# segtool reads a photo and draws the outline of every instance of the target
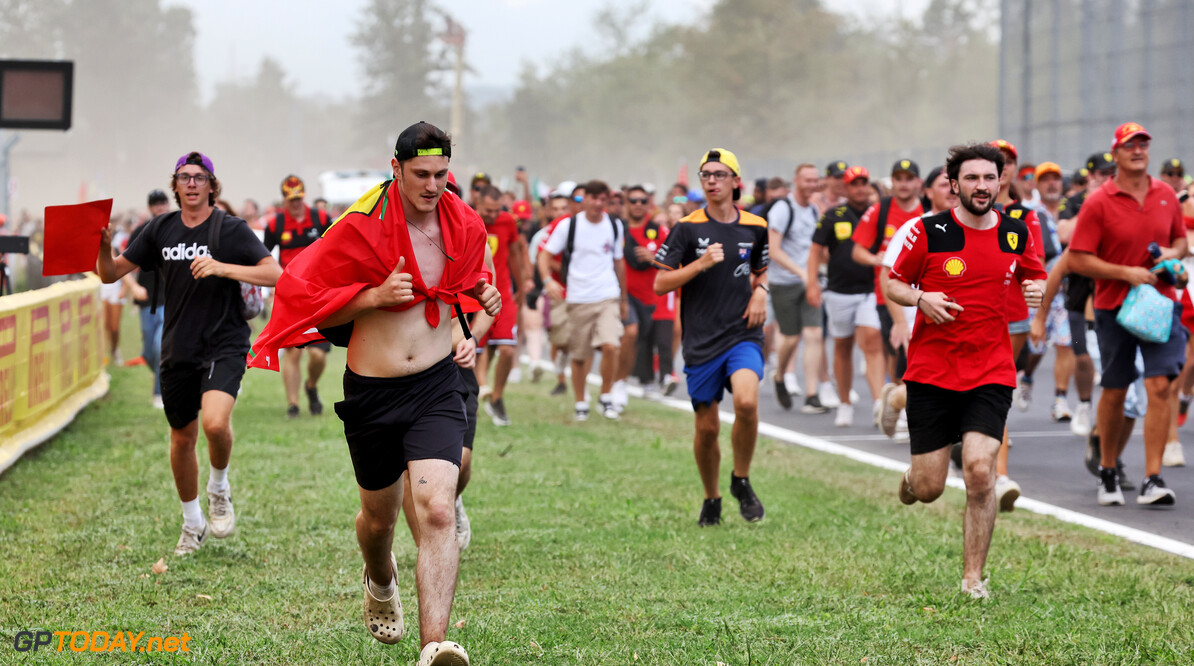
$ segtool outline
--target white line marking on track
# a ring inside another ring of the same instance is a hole
[[[1022,496],[1016,502],[1017,508],[1110,534],[1150,547],[1190,559],[1194,559],[1194,544],[1190,544],[1040,501]],[[884,469],[901,473],[909,467],[909,463],[856,449],[819,437],[801,433],[764,422],[759,422],[759,433],[783,442],[839,456]],[[692,412],[691,401],[665,397],[659,403],[683,411]],[[961,478],[951,477],[947,479],[947,486],[959,489],[965,489]],[[735,415],[731,412],[719,411],[721,421],[732,423]],[[642,398],[642,388],[628,386],[628,392],[636,397]],[[590,375],[587,380],[591,384],[600,385],[600,376]],[[1051,433],[1026,433],[1015,433],[1021,436],[1045,436]],[[869,438],[875,436],[852,436]]]

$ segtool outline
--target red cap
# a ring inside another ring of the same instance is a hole
[[[1151,136],[1140,124],[1133,122],[1128,122],[1121,125],[1116,129],[1113,142],[1111,149],[1114,150],[1127,141],[1136,136],[1142,135],[1146,138],[1151,140]]]
[[[1035,178],[1035,169],[1032,165],[1027,165],[1020,168],[1017,174],[1017,179],[1023,180]]]
[[[460,195],[460,190],[456,180],[452,172],[449,170],[448,175],[446,188],[451,191],[458,196]]]
[[[851,184],[855,179],[862,178],[869,180],[869,172],[864,166],[854,166],[847,169],[844,173],[843,179],[846,184]]]
[[[523,200],[519,200],[512,203],[511,211],[518,220],[526,220],[532,218],[532,208],[529,202]]]
[[[998,139],[991,142],[990,145],[1010,154],[1014,160],[1018,160],[1018,152],[1015,146],[1006,140]]]

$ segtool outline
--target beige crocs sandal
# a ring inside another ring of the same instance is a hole
[[[363,615],[365,626],[376,640],[388,644],[398,643],[404,636],[404,626],[402,609],[397,589],[397,570],[395,557],[391,552],[391,562],[395,584],[395,591],[391,598],[384,600],[375,599],[370,591],[367,567],[363,573],[364,593],[364,608]]]
[[[424,646],[417,666],[469,666],[469,658],[463,647],[453,641],[444,641],[442,642],[431,642]]]

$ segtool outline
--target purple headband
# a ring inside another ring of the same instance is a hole
[[[199,153],[200,158],[202,165],[208,172],[214,176],[214,167],[212,161],[205,155]],[[188,157],[192,154],[189,152],[179,158],[176,164],[175,171],[176,172],[187,163]]]

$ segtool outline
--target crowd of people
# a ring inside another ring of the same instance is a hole
[[[575,422],[587,421],[594,407],[586,382],[599,354],[596,408],[602,419],[621,419],[635,384],[648,399],[676,394],[680,368],[694,412],[694,454],[704,493],[698,525],[721,523],[719,405],[729,390],[733,404],[731,493],[748,523],[764,518],[764,507],[749,478],[759,422],[760,385],[772,386],[777,404],[813,417],[833,411],[834,426],[851,427],[864,394],[852,386],[860,358],[872,424],[913,453],[897,495],[906,504],[936,500],[952,465],[967,485],[962,592],[987,597],[983,569],[997,510],[1012,511],[1021,489],[1008,475],[1007,412],[1031,405],[1035,370],[1050,347],[1055,350],[1052,418],[1088,440],[1086,465],[1098,478],[1098,504],[1124,504],[1123,490],[1137,489],[1138,504],[1173,505],[1177,498],[1161,477],[1162,468],[1185,465],[1176,430],[1186,417],[1194,375],[1188,329],[1194,322],[1185,269],[1194,212],[1181,160],[1163,162],[1159,179],[1148,175],[1151,135],[1134,122],[1118,127],[1111,146],[1068,175],[1055,162],[1023,163],[1015,146],[1004,140],[959,146],[925,174],[913,159],[897,159],[881,179],[863,165],[800,163],[791,174],[757,178],[747,194],[737,155],[718,147],[701,156],[696,187],[566,181],[535,198],[524,168],[514,174],[521,192],[502,191],[487,173],[475,173],[463,189],[449,170],[451,140],[436,127],[419,122],[400,134],[392,161],[393,175],[343,211],[307,204],[302,178],[285,176],[278,203],[263,212],[249,199],[237,211],[224,200],[211,158],[194,151],[177,160],[168,194],[155,189],[131,230],[114,223],[104,234],[97,267],[113,307],[130,294],[141,309],[144,362],[154,370],[153,400],[170,422],[170,459],[185,521],[175,553],[186,555],[236,527],[228,473],[233,441],[230,417],[246,365],[282,371],[286,418],[300,418],[300,385],[311,415],[323,413],[317,386],[333,344],[347,348],[344,401],[337,402],[362,499],[356,529],[364,561],[364,623],[377,640],[393,644],[404,632],[391,547],[398,513],[403,511],[416,545],[422,663],[468,663],[463,648],[445,639],[459,557],[472,535],[461,494],[468,483],[479,408],[499,427],[515,426],[505,406],[505,387],[528,373],[532,382],[554,377],[545,394],[571,397]],[[1120,459],[1136,419],[1144,419],[1145,475],[1137,488]],[[251,345],[246,305],[257,287],[274,288],[268,324]],[[209,442],[208,515],[199,507],[196,445],[200,426]],[[1150,292],[1168,305],[1169,320],[1138,323],[1131,315]],[[1072,410],[1067,395],[1072,380],[1079,400]]]

